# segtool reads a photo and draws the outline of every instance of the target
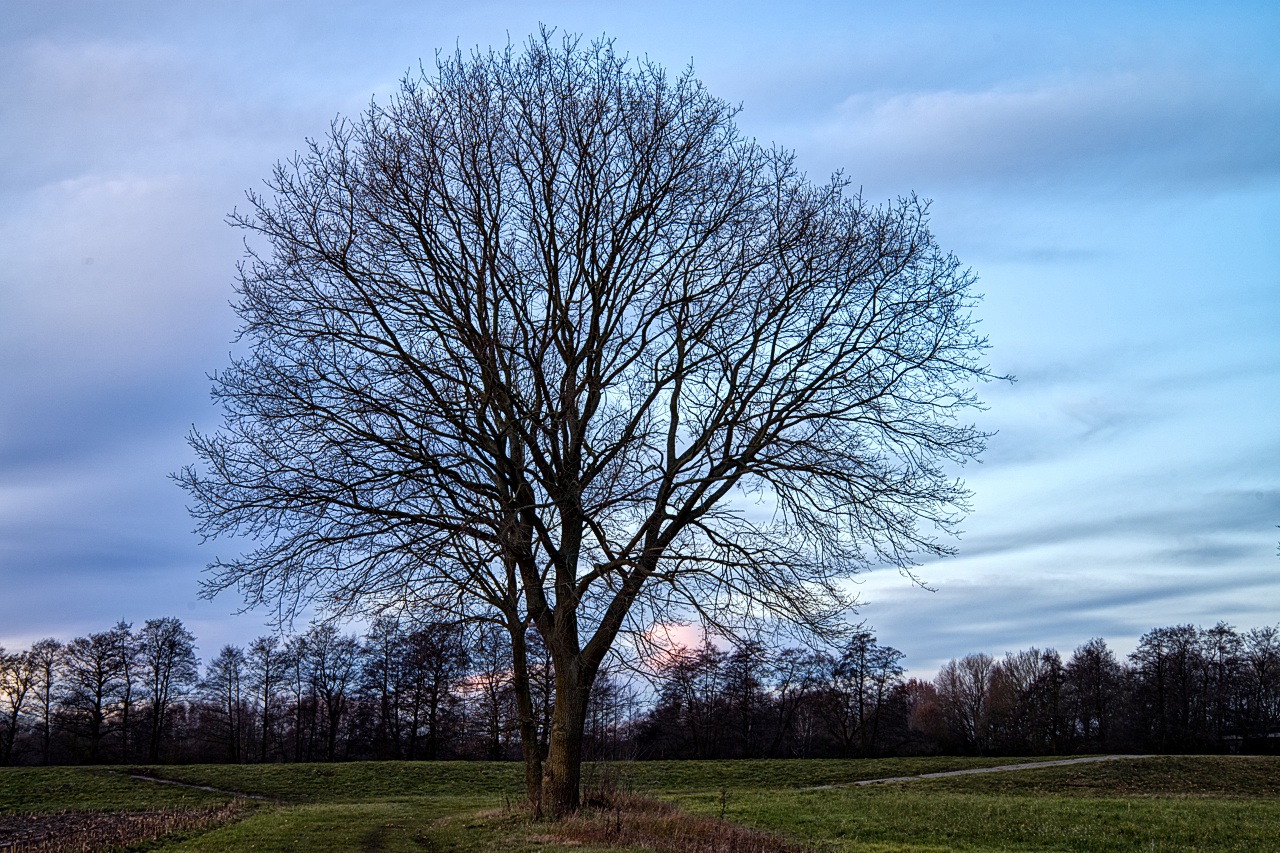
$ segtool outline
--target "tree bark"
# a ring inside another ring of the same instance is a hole
[[[509,619],[507,624],[512,646],[513,676],[512,681],[519,727],[527,798],[536,819],[542,818],[542,787],[543,771],[541,749],[539,741],[537,721],[532,703],[525,632],[525,625]]]
[[[558,820],[574,813],[579,808],[582,752],[588,697],[595,670],[589,674],[583,673],[579,667],[556,668],[556,701],[553,709],[548,754],[543,766],[542,785],[542,805],[554,820]]]

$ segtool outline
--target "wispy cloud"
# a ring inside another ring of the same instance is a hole
[[[992,185],[1026,182],[1060,184],[1093,180],[1199,191],[1207,186],[1240,183],[1280,174],[1280,90],[1262,78],[1181,72],[1137,72],[1075,77],[1023,86],[1008,85],[982,90],[949,90],[854,94],[811,131],[814,142],[848,164],[855,173],[881,185],[932,186],[945,182]]]

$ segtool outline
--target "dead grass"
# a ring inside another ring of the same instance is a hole
[[[635,794],[610,791],[591,794],[577,814],[554,826],[559,841],[605,847],[637,848],[667,853],[812,853],[812,848],[796,843],[776,834],[731,823],[721,818],[695,816],[682,811],[672,804]]]
[[[234,803],[193,809],[174,809],[154,811],[112,812],[72,812],[0,816],[0,853],[98,853],[150,841],[176,833],[208,829],[234,820],[241,816],[245,806]]]

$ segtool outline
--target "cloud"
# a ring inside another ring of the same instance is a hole
[[[955,561],[933,592],[910,587],[893,576],[873,580],[865,586],[866,603],[858,615],[873,625],[882,642],[904,651],[911,675],[930,678],[946,660],[978,651],[996,655],[1033,646],[1058,649],[1064,656],[1093,637],[1101,636],[1122,656],[1135,647],[1139,636],[1156,627],[1186,623],[1209,625],[1223,619],[1243,629],[1275,623],[1273,603],[1280,580],[1267,566],[1204,567],[1164,566],[1122,561],[1112,565],[1081,556],[1075,569],[1044,570],[1015,560],[996,566],[984,561]]]
[[[1143,72],[1078,77],[1022,87],[1008,85],[975,91],[950,90],[853,94],[810,132],[816,144],[850,166],[852,173],[877,185],[932,187],[942,184],[1072,183],[1095,181],[1200,190],[1207,186],[1244,183],[1280,174],[1280,90],[1261,79],[1241,76],[1212,76],[1180,71]]]

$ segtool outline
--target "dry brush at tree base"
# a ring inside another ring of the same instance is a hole
[[[239,271],[237,307],[246,354],[214,377],[214,395],[225,413],[218,432],[190,437],[201,464],[179,473],[203,535],[252,537],[256,550],[213,564],[209,591],[230,590],[287,614],[310,603],[333,615],[395,611],[422,619],[488,621],[508,634],[529,798],[559,817],[577,808],[590,689],[621,635],[641,636],[657,622],[696,618],[729,635],[767,618],[828,638],[847,628],[847,577],[873,563],[910,568],[916,556],[950,553],[938,533],[955,529],[969,497],[949,469],[980,454],[987,436],[963,420],[977,404],[974,385],[991,378],[974,318],[973,276],[930,234],[926,203],[911,197],[877,207],[852,194],[847,179],[813,185],[787,152],[745,139],[734,123],[735,110],[692,77],[615,54],[612,45],[542,32],[518,50],[441,56],[435,69],[276,168],[269,187],[232,220],[249,232],[249,256]],[[527,631],[537,630],[553,662],[555,694],[544,761],[534,719],[526,658]],[[772,513],[740,512],[741,497],[767,499]]]
[[[581,809],[573,816],[557,825],[555,835],[549,836],[579,843],[622,848],[637,848],[665,853],[811,853],[813,848],[789,840],[778,834],[729,822],[722,817],[708,817],[689,814],[670,803],[639,795],[611,792],[586,796]]]

